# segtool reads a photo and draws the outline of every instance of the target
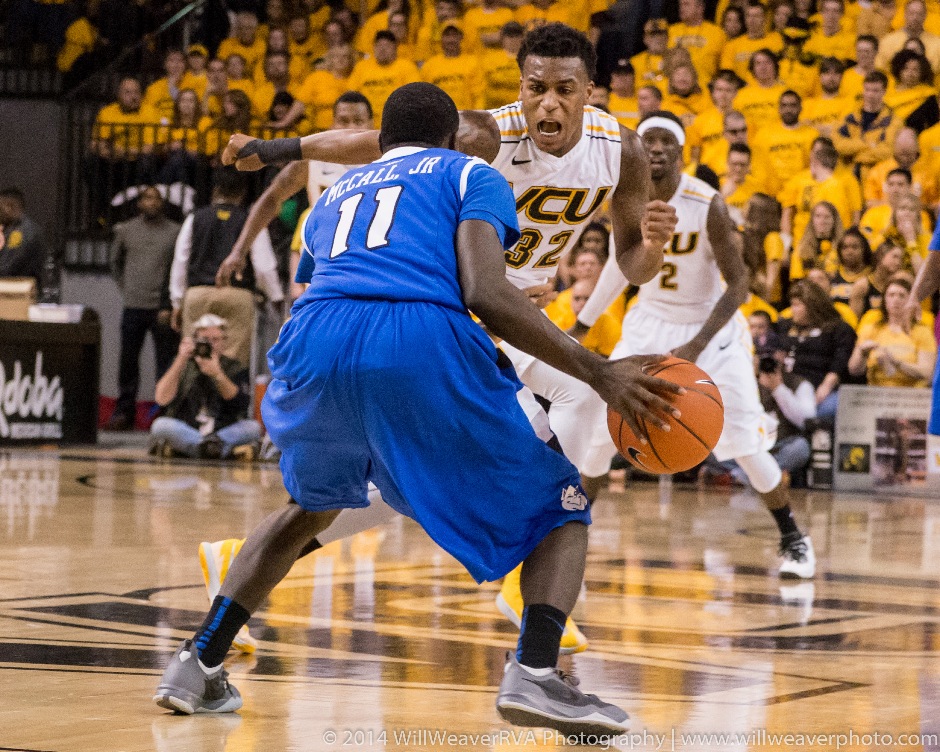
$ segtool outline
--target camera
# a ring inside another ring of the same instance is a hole
[[[758,370],[762,373],[775,373],[781,366],[773,355],[763,355],[759,357],[758,364]]]
[[[212,343],[208,340],[199,338],[195,340],[194,358],[195,357],[206,359],[211,358],[212,354]]]

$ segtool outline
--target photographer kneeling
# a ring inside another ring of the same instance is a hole
[[[183,337],[175,360],[156,386],[155,397],[162,414],[154,422],[151,429],[152,441],[158,455],[166,455],[168,450],[190,457],[212,459],[227,458],[236,447],[257,442],[262,434],[258,422],[246,418],[249,405],[249,373],[239,362],[220,354],[225,344],[226,320],[212,314],[205,314],[193,324],[193,337]]]

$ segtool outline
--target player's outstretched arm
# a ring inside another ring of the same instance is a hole
[[[325,131],[303,137],[262,140],[243,134],[233,134],[222,153],[222,163],[244,171],[256,171],[265,165],[302,160],[313,160],[349,165],[370,163],[381,156],[378,130],[337,129]],[[496,158],[500,143],[499,129],[493,116],[488,111],[465,111],[460,113],[460,123],[455,148],[463,153],[481,158],[490,163]]]
[[[748,276],[743,257],[743,241],[728,213],[726,205],[720,195],[715,195],[711,202],[707,219],[707,233],[717,263],[727,287],[698,333],[691,341],[673,351],[673,355],[694,362],[712,339],[725,325],[746,300],[748,295]]]
[[[639,285],[649,281],[660,271],[663,261],[663,248],[672,237],[677,221],[675,209],[665,202],[657,200],[650,201],[651,189],[650,169],[647,156],[638,137],[633,132],[621,127],[622,146],[620,174],[618,185],[611,202],[612,230],[615,243],[618,263],[623,274],[631,283]]]
[[[639,356],[616,361],[609,361],[586,350],[556,327],[529,299],[525,293],[506,280],[504,250],[494,226],[484,220],[470,219],[460,223],[457,235],[458,273],[465,303],[494,334],[551,366],[589,384],[615,410],[621,414],[637,435],[644,436],[638,417],[665,428],[664,415],[676,413],[663,396],[682,393],[681,387],[643,373],[643,367],[661,360],[663,356]]]
[[[940,289],[940,251],[930,251],[926,259],[920,266],[906,307],[908,314],[912,317],[919,315],[921,301]]]
[[[253,243],[262,230],[276,217],[283,203],[306,185],[308,174],[308,162],[293,162],[280,171],[269,186],[252,206],[246,221],[228,257],[223,261],[216,275],[216,286],[228,286],[234,278],[240,280]]]

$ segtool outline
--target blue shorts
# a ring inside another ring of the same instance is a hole
[[[311,302],[296,310],[268,355],[273,378],[262,405],[263,419],[274,443],[282,451],[281,466],[286,489],[306,511],[368,506],[366,482],[373,481],[391,507],[419,522],[433,540],[462,563],[477,581],[497,580],[518,565],[551,530],[572,520],[590,524],[590,514],[575,466],[536,436],[515,396],[521,386],[511,366],[499,368],[494,344],[466,314],[432,304],[331,299]]]

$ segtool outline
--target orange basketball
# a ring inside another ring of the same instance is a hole
[[[670,474],[691,469],[703,461],[715,446],[722,431],[724,414],[721,396],[717,387],[708,375],[694,364],[679,358],[671,357],[647,369],[647,374],[678,384],[686,389],[685,395],[672,395],[669,400],[682,413],[680,418],[666,417],[671,430],[665,431],[647,422],[642,422],[649,436],[649,444],[644,445],[618,413],[608,408],[608,429],[621,454],[638,469],[655,474]]]

